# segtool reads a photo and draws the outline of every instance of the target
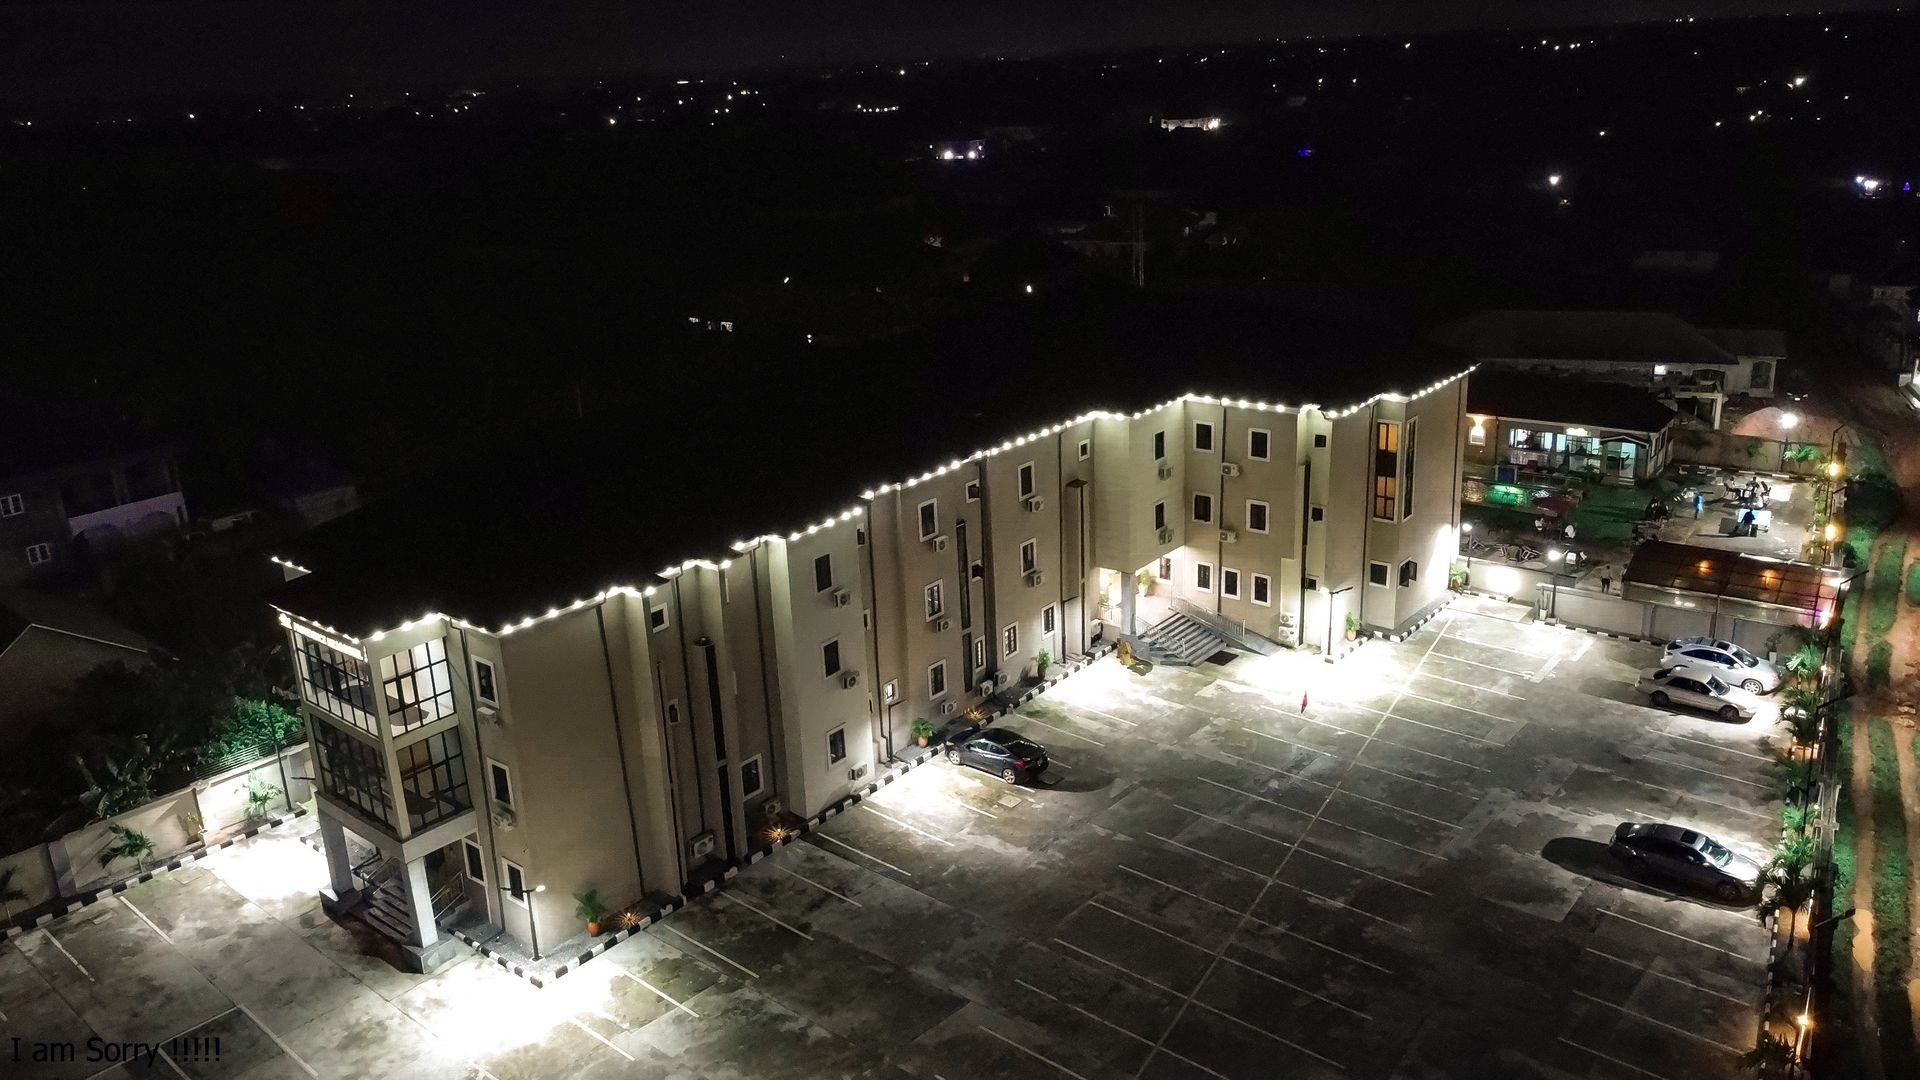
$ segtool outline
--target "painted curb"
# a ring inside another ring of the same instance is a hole
[[[1657,645],[1664,645],[1668,639],[1663,639],[1596,629],[1561,622],[1556,619],[1541,619],[1541,624],[1594,636]]]

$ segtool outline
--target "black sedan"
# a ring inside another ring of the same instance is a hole
[[[1622,823],[1617,827],[1608,850],[1638,876],[1660,877],[1681,885],[1709,891],[1720,900],[1730,903],[1756,897],[1764,870],[1756,861],[1734,852],[1704,834],[1672,824]]]
[[[967,765],[998,776],[1007,783],[1019,783],[1038,776],[1048,768],[1048,757],[1045,748],[1014,731],[1006,729],[982,729],[969,727],[949,739],[945,754],[949,762]]]

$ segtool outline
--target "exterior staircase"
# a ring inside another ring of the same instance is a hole
[[[1161,664],[1195,665],[1217,652],[1229,647],[1229,643],[1211,627],[1187,614],[1176,613],[1139,635],[1140,652],[1150,661]]]
[[[413,941],[411,905],[406,894],[405,878],[401,875],[390,875],[364,894],[365,902],[358,913],[368,924],[386,936],[403,943]]]

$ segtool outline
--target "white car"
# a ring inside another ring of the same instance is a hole
[[[1696,637],[1685,637],[1671,641],[1666,646],[1663,663],[1669,665],[1683,664],[1700,672],[1712,674],[1729,683],[1756,694],[1771,693],[1781,685],[1782,675],[1773,664],[1728,641]]]
[[[1755,713],[1750,703],[1741,699],[1736,690],[1715,675],[1681,666],[1668,666],[1645,671],[1637,683],[1635,688],[1648,694],[1652,705],[1663,708],[1678,705],[1715,713],[1723,720],[1731,722],[1753,719]]]

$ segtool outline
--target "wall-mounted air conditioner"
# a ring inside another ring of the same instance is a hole
[[[957,704],[951,701],[941,703],[939,713],[944,716],[954,714],[957,709]]]
[[[937,633],[945,633],[950,631],[952,627],[952,620],[949,618],[942,618],[934,621],[934,628]]]
[[[1159,480],[1164,480],[1170,479],[1173,475],[1174,470],[1170,464],[1163,463],[1158,466],[1157,475]]]
[[[1037,495],[1028,497],[1024,502],[1028,511],[1035,512],[1043,510],[1045,506],[1044,499]]]
[[[858,672],[854,671],[847,671],[841,675],[841,684],[844,689],[852,689],[858,686],[859,680]]]
[[[1044,584],[1044,578],[1043,572],[1035,570],[1025,574],[1026,584],[1030,587],[1034,587]]]
[[[715,846],[714,834],[709,830],[690,839],[689,844],[689,854],[692,859],[703,859],[712,854]]]
[[[848,777],[850,781],[857,781],[863,778],[867,775],[869,769],[869,765],[863,763],[849,770]]]
[[[1238,477],[1241,473],[1241,467],[1238,463],[1230,462],[1223,462],[1221,465],[1221,474],[1225,477]]]
[[[501,726],[504,722],[499,710],[495,706],[481,705],[476,708],[476,714],[481,721],[492,726]]]
[[[938,535],[931,538],[928,542],[934,551],[939,552],[943,552],[947,550],[948,542],[948,537],[944,535]]]
[[[1163,544],[1172,542],[1174,538],[1174,531],[1172,527],[1168,526],[1164,526],[1158,529],[1157,537],[1158,541]]]
[[[1225,543],[1236,543],[1239,538],[1238,530],[1228,529],[1221,529],[1219,535],[1220,542]]]
[[[846,588],[837,588],[832,591],[831,596],[832,602],[835,607],[843,607],[848,606],[851,602],[851,594]]]
[[[497,828],[510,830],[516,826],[516,813],[510,808],[496,807],[491,814],[492,821]]]

